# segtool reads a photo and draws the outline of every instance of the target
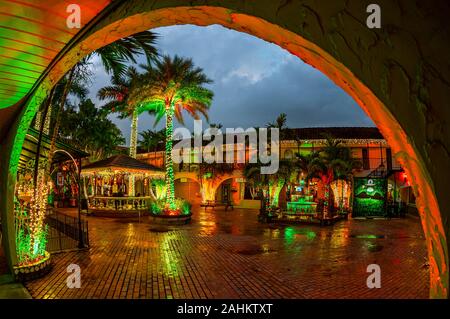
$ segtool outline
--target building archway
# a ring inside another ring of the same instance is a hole
[[[175,198],[182,198],[186,200],[195,205],[200,204],[201,200],[200,184],[197,179],[190,177],[175,176],[174,182],[175,184]]]
[[[434,7],[434,11],[442,11],[443,17],[449,11],[445,1],[435,0],[420,5],[412,4],[407,8],[401,8],[391,1],[379,1],[380,6],[390,13],[384,16],[383,24],[387,27],[379,31],[369,30],[365,24],[367,2],[349,5],[345,2],[328,6],[316,3],[306,4],[299,1],[258,1],[258,6],[249,1],[210,0],[206,1],[190,1],[188,7],[185,0],[165,0],[154,2],[135,0],[121,3],[115,11],[98,19],[87,26],[80,36],[66,47],[56,61],[46,71],[28,99],[21,101],[21,111],[2,144],[1,212],[4,226],[4,236],[8,237],[6,250],[11,264],[15,263],[15,249],[13,211],[13,199],[18,161],[26,132],[36,112],[37,104],[72,66],[82,57],[96,49],[133,33],[157,27],[189,23],[202,26],[217,24],[250,34],[281,46],[307,63],[320,70],[357,101],[375,123],[391,146],[395,156],[410,177],[415,193],[429,252],[431,297],[447,297],[449,281],[448,256],[449,215],[450,199],[445,193],[449,186],[448,176],[439,172],[439,168],[450,167],[449,142],[449,129],[445,122],[450,116],[445,106],[450,97],[450,79],[440,71],[444,69],[446,52],[439,47],[427,44],[445,43],[445,32],[438,36],[434,30],[440,29],[440,20],[433,17],[417,22],[413,15],[417,12]]]
[[[215,189],[215,197],[217,201],[225,203],[230,201],[234,205],[239,205],[241,200],[243,199],[244,188],[244,184],[237,181],[237,177],[229,175],[231,176],[226,176],[220,179],[217,183]]]

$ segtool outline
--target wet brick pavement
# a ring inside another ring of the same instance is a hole
[[[191,225],[172,227],[154,226],[145,218],[139,220],[88,217],[91,246],[90,250],[53,254],[53,271],[45,277],[25,284],[33,298],[303,298],[428,298],[429,286],[429,271],[427,266],[425,241],[419,220],[409,218],[400,220],[355,220],[343,221],[328,227],[305,225],[267,225],[257,223],[257,212],[252,210],[216,211],[197,209]],[[66,287],[67,266],[74,263],[81,267],[81,289],[70,289]],[[381,289],[367,289],[367,266],[374,263],[381,266]]]

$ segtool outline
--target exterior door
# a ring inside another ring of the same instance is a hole
[[[222,188],[222,202],[226,203],[230,201],[231,188],[230,186],[232,185],[228,184],[224,184]]]

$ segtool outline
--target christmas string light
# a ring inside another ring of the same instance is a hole
[[[172,104],[171,106],[166,109],[166,144],[165,148],[166,152],[166,183],[167,187],[166,192],[166,199],[167,205],[170,210],[176,210],[174,185],[174,175],[172,154],[173,142],[173,122],[174,108]]]

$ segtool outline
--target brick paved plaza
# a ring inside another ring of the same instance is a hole
[[[428,298],[429,282],[429,273],[426,261],[426,248],[419,220],[409,218],[400,220],[356,220],[344,221],[329,227],[304,225],[288,226],[258,224],[256,211],[236,209],[232,211],[207,211],[196,209],[192,224],[170,228],[153,226],[145,219],[138,220],[89,217],[91,249],[83,251],[53,254],[54,269],[44,278],[27,283],[27,287],[34,298]],[[382,272],[382,288],[369,290],[366,286],[366,266],[373,263],[380,264]],[[80,289],[67,289],[66,284],[66,267],[72,263],[79,264],[82,272],[82,285]]]

